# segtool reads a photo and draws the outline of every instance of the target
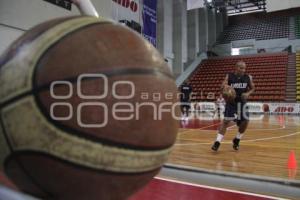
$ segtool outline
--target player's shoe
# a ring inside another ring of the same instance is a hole
[[[218,149],[220,146],[220,142],[216,141],[215,142],[211,148],[213,151],[218,151]]]
[[[233,142],[233,149],[235,150],[239,150],[239,145],[240,139],[236,138],[234,138],[232,142]]]

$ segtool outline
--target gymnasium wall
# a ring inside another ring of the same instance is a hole
[[[172,67],[173,72],[176,78],[190,67],[194,60],[209,49],[209,45],[213,45],[215,43],[218,33],[219,35],[228,22],[226,13],[217,13],[214,9],[200,8],[187,11],[187,0],[181,0],[177,1],[169,0],[165,0],[163,1],[158,1],[158,6],[157,10],[158,14],[157,29],[157,47],[164,57]]]
[[[254,48],[251,54],[256,54],[258,49],[265,49],[267,53],[268,52],[270,53],[274,52],[278,52],[282,51],[287,47],[290,45],[291,47],[292,45],[292,51],[295,52],[298,50],[300,50],[300,40],[298,39],[294,40],[290,40],[287,38],[281,38],[283,39],[264,40],[254,41]],[[213,51],[214,52],[220,56],[226,56],[231,55],[232,42],[227,44],[222,44],[214,46]],[[238,42],[243,43],[243,40],[238,40],[240,41],[232,41],[234,42]]]
[[[0,0],[0,54],[17,38],[27,30],[36,25],[47,20],[56,18],[61,17],[75,15],[79,15],[79,12],[75,6],[72,7],[72,11],[69,11],[46,2],[42,0]],[[111,1],[106,1],[92,0],[99,14],[105,17],[110,17],[112,8]]]
[[[184,10],[184,3],[180,2],[178,2],[173,4],[173,27],[172,31],[173,37],[172,44],[173,42],[173,49],[172,49],[174,57],[173,58],[173,72],[175,76],[181,74],[183,71],[183,63],[186,62],[187,58],[187,44],[186,37],[187,25],[186,16],[186,10]]]
[[[211,46],[215,43],[217,38],[216,35],[217,37],[216,28],[216,14],[215,9],[209,9],[207,10],[208,16],[208,45]]]
[[[291,8],[300,7],[300,1],[298,0],[268,0],[266,1],[267,5],[267,12],[271,12],[281,10],[287,9]]]
[[[189,35],[187,35],[189,39],[187,40],[188,52],[188,62],[189,62],[193,61],[196,57],[199,50],[199,37],[197,33],[197,32],[199,28],[197,27],[199,24],[198,19],[196,15],[198,14],[198,10],[196,9],[195,9],[187,12],[187,29],[188,27],[187,34]]]
[[[207,9],[199,9],[199,13],[198,17],[199,21],[199,33],[198,31],[199,37],[199,52],[207,51],[208,39],[208,20]]]

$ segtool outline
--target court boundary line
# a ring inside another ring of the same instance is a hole
[[[180,133],[184,133],[197,130],[198,131],[216,131],[217,129],[216,130],[204,129],[205,128],[211,127],[217,125],[217,124],[221,125],[222,123],[222,121],[219,121],[221,122],[211,124],[211,125],[206,126],[199,128],[185,128],[181,127],[181,129],[187,129],[189,130],[185,130],[181,132],[177,132]],[[285,125],[279,125],[279,128],[257,128],[259,129],[253,128],[249,128],[246,130],[261,130],[265,131],[278,130],[285,129],[288,127]],[[231,126],[230,126],[226,129],[231,130],[235,127],[237,127],[237,125],[235,124]],[[267,123],[270,125],[277,125],[279,124],[273,123]],[[300,122],[295,122],[298,123],[298,124],[294,126],[297,126]]]
[[[284,198],[271,196],[246,192],[230,189],[216,187],[203,185],[194,183],[191,183],[183,181],[176,180],[159,177],[155,177],[155,179],[156,179],[173,183],[177,183],[178,184],[190,186],[196,187],[203,188],[207,189],[220,191],[233,193],[246,195],[256,197],[267,198],[275,200],[289,200]]]
[[[273,137],[262,138],[256,139],[242,140],[244,144],[244,142],[249,142],[264,141],[268,140],[277,139],[288,137],[300,134],[300,131],[299,131],[297,132],[296,132],[285,135]],[[196,145],[204,145],[211,144],[211,142],[205,142],[201,143],[197,143],[183,144],[176,144],[173,146],[179,146]],[[225,141],[227,142],[222,142],[222,144],[230,144],[233,142],[231,141],[229,142]]]

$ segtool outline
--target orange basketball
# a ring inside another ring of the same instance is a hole
[[[156,175],[167,158],[177,134],[178,124],[173,115],[179,116],[179,110],[172,107],[177,102],[176,95],[177,88],[168,66],[156,49],[139,35],[128,28],[107,20],[90,17],[71,17],[53,20],[42,24],[29,31],[14,43],[0,59],[0,108],[1,113],[0,136],[0,165],[11,180],[23,191],[43,199],[124,199],[142,187]],[[160,94],[159,100],[156,94]],[[160,112],[161,107],[164,111]]]
[[[232,86],[228,86],[223,89],[223,93],[222,94],[225,100],[231,102],[232,100],[233,102],[236,97],[236,93],[234,89],[235,88],[230,87]]]

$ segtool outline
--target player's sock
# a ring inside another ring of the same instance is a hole
[[[238,132],[236,136],[237,139],[242,139],[243,134],[239,132]]]
[[[223,135],[219,133],[217,135],[216,141],[221,142],[224,136],[225,135]]]

